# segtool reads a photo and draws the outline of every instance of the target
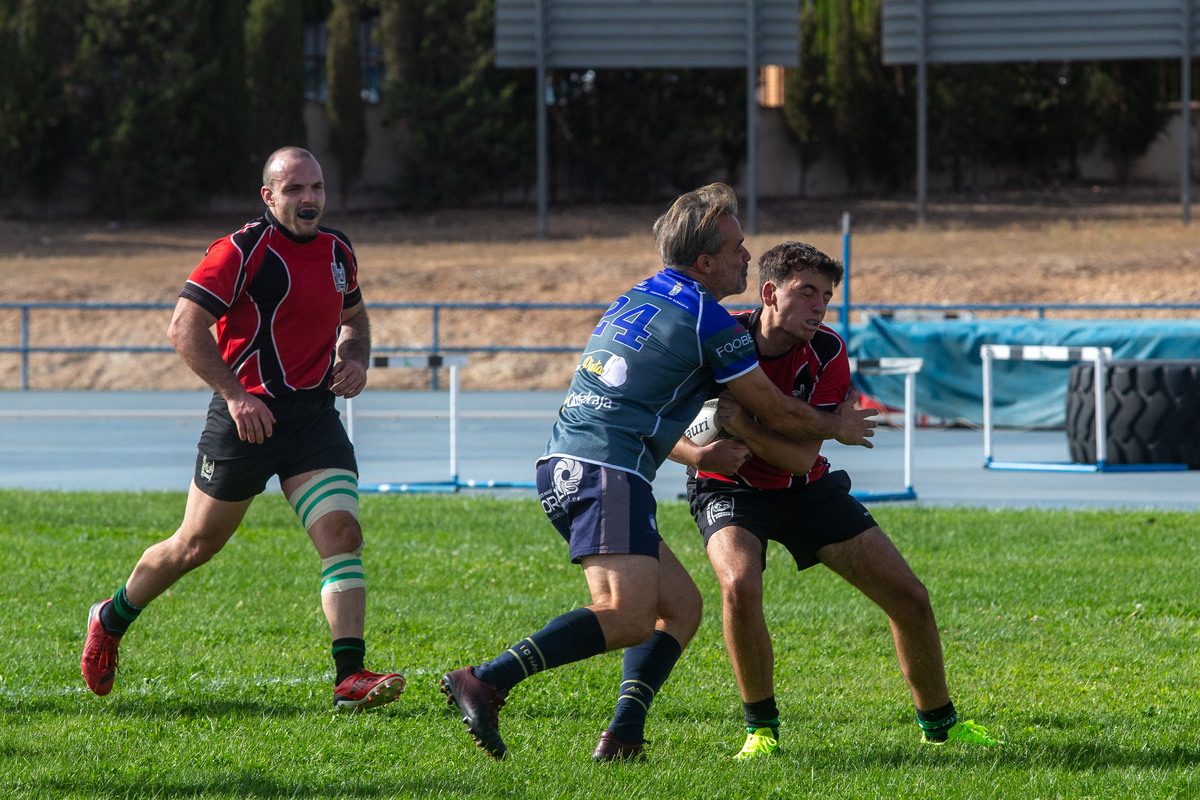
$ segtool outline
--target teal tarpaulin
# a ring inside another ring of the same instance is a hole
[[[1200,359],[1200,320],[1044,320],[1013,318],[979,320],[899,321],[885,317],[875,317],[851,329],[850,354],[857,358],[914,357],[925,359],[922,371],[916,376],[916,413],[979,426],[983,424],[981,344],[1089,346],[1111,346],[1114,359]],[[993,361],[993,421],[996,426],[1050,428],[1064,426],[1069,362]],[[904,403],[904,376],[856,375],[855,382],[866,393],[886,405],[901,408]]]

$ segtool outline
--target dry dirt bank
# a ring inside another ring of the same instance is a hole
[[[1178,198],[1170,189],[1120,191],[1082,189],[1034,194],[1008,194],[931,202],[926,225],[917,225],[911,200],[846,199],[816,202],[760,202],[758,230],[746,242],[754,256],[785,238],[808,241],[841,258],[841,214],[852,213],[851,299],[863,303],[1200,302],[1200,223],[1181,225]],[[417,215],[328,216],[326,222],[345,231],[356,245],[367,302],[561,302],[604,303],[658,268],[649,227],[663,206],[643,206],[551,209],[548,239],[538,240],[536,214],[530,209],[480,209]],[[0,221],[0,296],[5,301],[61,301],[174,303],[180,286],[209,243],[246,220],[224,216],[170,225]],[[41,354],[30,360],[30,385],[36,389],[186,389],[202,387],[173,354]],[[523,311],[502,313],[444,312],[440,325],[442,346],[512,344],[582,346],[598,312]],[[169,311],[109,312],[33,311],[29,337],[32,345],[164,346]],[[473,355],[462,376],[464,388],[561,389],[569,382],[575,355]],[[429,312],[376,310],[372,315],[376,346],[428,346],[432,329]],[[428,374],[382,369],[372,376],[372,386],[384,388],[428,387]],[[0,346],[19,345],[20,312],[0,309]],[[19,361],[16,355],[0,354],[0,389],[19,388]]]

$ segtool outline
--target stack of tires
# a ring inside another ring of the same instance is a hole
[[[1106,463],[1113,464],[1187,463],[1189,469],[1200,469],[1200,360],[1112,360],[1103,368],[1106,414]],[[1076,463],[1096,464],[1094,364],[1087,362],[1074,365],[1070,369],[1066,405],[1066,429],[1071,460]]]

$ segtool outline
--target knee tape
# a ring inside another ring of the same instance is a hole
[[[337,511],[345,511],[358,518],[357,476],[352,471],[337,469],[327,469],[319,472],[288,496],[288,500],[307,531],[311,529],[312,525],[324,515]]]
[[[321,594],[329,594],[359,588],[365,589],[365,576],[361,557],[364,547],[360,545],[355,551],[348,553],[335,555],[321,560]]]

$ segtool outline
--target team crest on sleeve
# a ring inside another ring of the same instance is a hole
[[[340,293],[345,293],[347,289],[347,280],[345,268],[335,259],[331,264],[331,269],[335,287]]]
[[[560,458],[555,463],[552,470],[552,480],[555,492],[560,500],[578,493],[583,472],[582,464],[574,459]]]

